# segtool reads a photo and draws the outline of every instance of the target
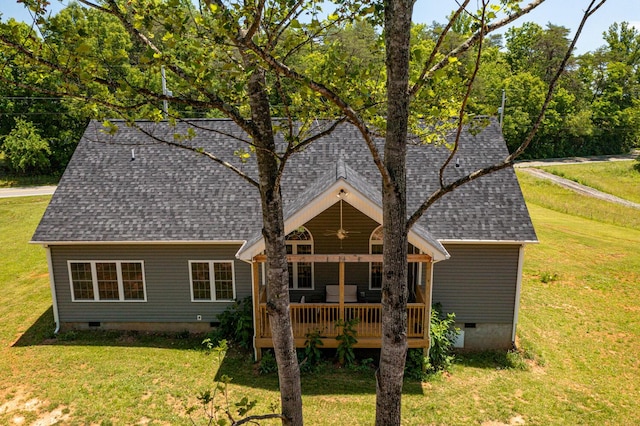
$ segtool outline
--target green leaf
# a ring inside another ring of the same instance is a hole
[[[84,42],[83,41],[76,49],[76,53],[80,54],[84,54],[88,53],[91,49],[91,46],[88,44]]]

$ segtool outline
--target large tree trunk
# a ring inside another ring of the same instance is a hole
[[[303,425],[300,375],[290,317],[288,278],[283,212],[283,205],[280,188],[277,184],[278,170],[278,161],[274,154],[276,151],[269,105],[265,85],[264,71],[256,67],[249,81],[249,89],[252,118],[260,136],[254,140],[257,147],[256,152],[258,167],[263,220],[263,235],[265,242],[267,261],[266,273],[267,285],[267,305],[278,369],[282,414],[289,420],[282,424]]]
[[[382,317],[382,343],[380,364],[377,376],[376,424],[380,426],[399,425],[401,420],[401,402],[404,368],[407,350],[407,253],[408,249],[406,193],[406,149],[409,97],[408,92],[410,31],[413,2],[409,0],[385,0],[385,31],[388,105],[387,116],[387,131],[384,150],[384,163],[391,179],[382,183],[384,236],[383,243]]]

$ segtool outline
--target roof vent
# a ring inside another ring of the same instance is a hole
[[[131,161],[134,161],[135,159],[135,150],[133,147],[131,150]]]
[[[460,162],[459,158],[456,158],[455,167],[458,168],[460,167]]]

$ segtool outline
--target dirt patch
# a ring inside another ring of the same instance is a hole
[[[20,425],[27,424],[26,414],[31,414],[36,416],[35,420],[28,423],[33,426],[48,426],[61,423],[67,423],[70,419],[70,412],[67,407],[59,406],[51,411],[45,409],[50,405],[45,401],[35,398],[30,398],[25,390],[21,389],[11,394],[13,395],[0,406],[0,415],[11,415],[10,425]]]
[[[497,421],[486,421],[481,424],[483,426],[518,426],[525,425],[526,423],[524,419],[520,414],[509,419],[509,423],[505,423]]]

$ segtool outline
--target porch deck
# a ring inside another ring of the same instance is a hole
[[[293,332],[297,347],[304,347],[307,333],[318,331],[325,348],[336,348],[338,343],[336,339],[342,329],[336,325],[339,319],[348,320],[357,318],[358,322],[355,326],[357,342],[353,347],[368,348],[380,348],[381,330],[381,305],[376,303],[353,303],[345,304],[341,310],[340,304],[330,303],[291,303],[290,308]],[[407,318],[408,322],[407,335],[410,347],[428,347],[428,325],[426,321],[428,312],[426,303],[410,303],[407,307]],[[270,323],[265,302],[259,305],[259,326],[256,331],[256,347],[261,348],[272,347]]]
[[[339,263],[339,303],[290,303],[290,312],[296,348],[305,347],[306,335],[310,332],[319,331],[324,348],[336,348],[339,342],[335,338],[342,332],[336,321],[358,318],[359,322],[355,325],[357,342],[354,348],[380,348],[382,333],[381,321],[382,315],[382,305],[378,303],[345,303],[345,262],[382,262],[382,255],[378,254],[365,255],[287,255],[288,261],[294,262]],[[415,302],[407,304],[407,329],[408,347],[413,348],[429,348],[429,323],[431,284],[431,257],[424,254],[410,254],[407,259],[411,263],[424,263],[427,268],[424,285],[415,285]],[[254,325],[255,329],[254,345],[257,360],[261,359],[262,349],[273,348],[273,344],[266,300],[266,287],[260,284],[259,264],[266,260],[266,256],[258,255],[253,258],[253,295],[255,319]]]

